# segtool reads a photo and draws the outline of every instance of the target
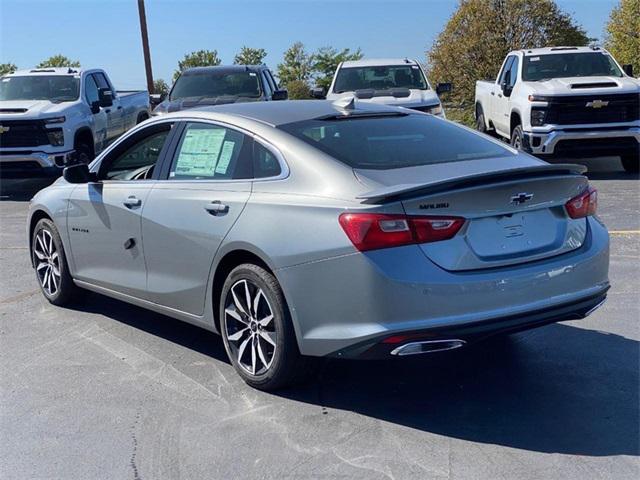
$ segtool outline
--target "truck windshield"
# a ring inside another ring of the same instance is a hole
[[[380,66],[354,67],[342,68],[338,71],[334,87],[334,93],[341,93],[365,89],[384,90],[394,88],[403,88],[427,90],[429,87],[420,68],[416,65],[401,65],[397,66]]]
[[[188,73],[179,77],[172,90],[170,96],[170,100],[199,97],[208,98],[223,96],[230,96],[254,98],[260,97],[261,91],[258,79],[257,73],[244,71],[242,72],[209,72]]]
[[[622,77],[622,72],[614,61],[609,55],[597,52],[591,53],[569,53],[528,56],[524,57],[522,76],[524,81],[540,81],[553,78],[574,77],[609,76]]]
[[[353,168],[364,169],[391,169],[486,158],[512,156],[510,151],[492,141],[462,128],[428,115],[418,114],[389,114],[381,115],[342,117],[335,117],[331,119],[318,119],[286,124],[278,127]]]
[[[80,81],[78,77],[57,75],[45,76],[38,75],[36,76],[8,76],[0,79],[0,100],[48,100],[55,103],[74,101],[78,99],[79,95],[79,87]]]

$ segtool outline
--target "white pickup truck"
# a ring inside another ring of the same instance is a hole
[[[514,51],[508,54],[495,81],[478,81],[476,85],[475,104],[476,126],[479,131],[494,133],[509,140],[513,146],[538,156],[575,157],[620,156],[625,170],[637,173],[640,163],[640,82],[632,76],[631,66],[621,67],[607,51],[598,47],[554,47]]]
[[[116,91],[106,73],[99,69],[84,70],[69,68],[43,68],[15,72],[0,78],[0,175],[37,176],[60,173],[63,165],[70,161],[88,162],[112,141],[131,127],[149,117],[149,94],[145,91]]]
[[[314,98],[336,101],[341,99],[355,97],[359,101],[404,107],[443,117],[444,113],[438,94],[451,91],[451,83],[442,83],[437,85],[435,89],[430,84],[421,66],[417,61],[404,58],[390,59],[367,59],[355,61],[345,61],[338,65],[328,92],[323,87],[316,87],[310,92]]]

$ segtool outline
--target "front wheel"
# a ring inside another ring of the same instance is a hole
[[[483,133],[487,133],[487,129],[485,119],[484,113],[482,107],[479,105],[477,105],[476,110],[476,114],[475,118],[476,128],[479,131]]]
[[[518,150],[522,150],[523,140],[523,136],[522,127],[518,124],[513,130],[511,135],[511,139],[510,143],[512,147]]]
[[[266,391],[278,389],[293,383],[302,372],[307,362],[299,353],[291,319],[282,291],[276,278],[269,272],[260,266],[252,264],[242,264],[231,271],[222,288],[220,305],[221,331],[226,351],[233,366],[246,383],[255,388]]]
[[[70,274],[62,242],[58,231],[54,223],[48,219],[42,219],[36,224],[32,239],[32,257],[38,282],[44,296],[50,303],[60,306],[69,303],[78,289]]]
[[[626,172],[631,173],[638,173],[640,169],[640,159],[638,154],[627,154],[622,156],[621,157],[622,165]]]

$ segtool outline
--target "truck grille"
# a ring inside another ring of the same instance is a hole
[[[36,146],[45,145],[50,144],[43,121],[31,120],[14,120],[8,121],[0,120],[0,148],[25,147],[31,147]]]
[[[628,122],[640,119],[640,94],[617,94],[615,95],[593,95],[558,97],[548,97],[549,105],[545,122],[549,124],[568,125],[599,123],[605,123]]]

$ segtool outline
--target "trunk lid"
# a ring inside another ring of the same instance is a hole
[[[580,247],[585,239],[587,226],[585,218],[571,219],[563,208],[567,201],[581,193],[587,186],[587,179],[580,174],[585,167],[570,165],[552,165],[535,162],[531,164],[504,169],[481,168],[479,164],[466,169],[460,162],[447,165],[441,164],[397,170],[413,170],[404,174],[413,183],[390,184],[401,179],[401,172],[393,171],[391,177],[381,175],[381,171],[355,171],[361,181],[382,183],[383,177],[388,186],[379,185],[377,189],[362,195],[365,202],[378,203],[399,199],[408,215],[452,216],[463,217],[467,220],[461,230],[449,240],[418,245],[428,259],[446,270],[455,271],[486,269],[533,261],[565,253]],[[484,160],[485,168],[493,163]]]

